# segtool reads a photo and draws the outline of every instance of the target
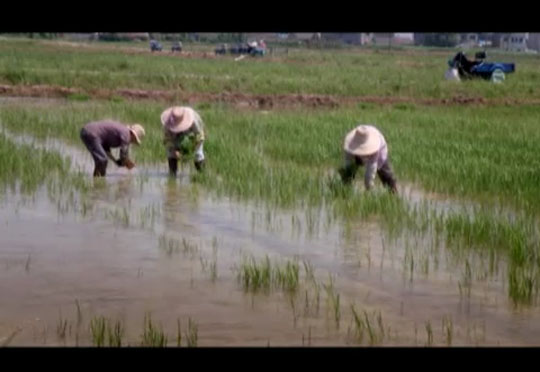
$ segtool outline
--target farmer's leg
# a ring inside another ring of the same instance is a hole
[[[378,169],[377,173],[383,184],[383,185],[387,186],[392,193],[396,193],[397,192],[397,188],[396,184],[397,182],[391,166],[389,160],[387,160],[380,169]]]
[[[181,136],[172,136],[167,138],[166,145],[165,143],[169,169],[169,174],[172,176],[176,176],[178,168],[178,162],[180,155],[180,149],[179,145],[181,141]]]
[[[106,153],[99,139],[86,132],[84,128],[81,131],[81,138],[86,147],[92,156],[94,161],[95,165],[93,176],[95,177],[102,176],[106,176],[106,170],[108,161]]]

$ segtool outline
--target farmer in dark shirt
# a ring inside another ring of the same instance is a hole
[[[141,141],[145,134],[144,128],[139,124],[127,125],[111,120],[102,120],[104,121],[91,122],[85,125],[82,129],[80,135],[83,142],[91,154],[95,162],[94,177],[105,176],[108,160],[111,159],[117,166],[121,167],[126,166],[129,170],[136,165],[129,159],[129,144],[134,143],[140,145]],[[120,147],[119,155],[119,159],[115,159],[110,149]]]

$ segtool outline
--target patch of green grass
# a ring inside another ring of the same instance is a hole
[[[90,100],[90,96],[88,94],[80,93],[73,93],[68,96],[67,99],[73,101],[82,101],[82,102]]]
[[[286,56],[244,60],[241,69],[232,58],[179,58],[174,56],[145,53],[130,54],[128,59],[124,50],[97,44],[93,47],[79,48],[46,41],[34,41],[33,45],[21,40],[0,40],[0,83],[21,84],[47,84],[79,87],[88,91],[105,88],[112,89],[122,88],[174,90],[181,86],[183,91],[220,93],[225,91],[258,94],[324,94],[354,96],[392,95],[418,97],[448,97],[457,95],[503,97],[526,97],[539,94],[534,88],[540,75],[536,67],[537,60],[535,56],[515,55],[494,55],[499,62],[517,62],[518,71],[508,76],[504,84],[497,86],[482,80],[453,85],[443,79],[443,72],[455,51],[450,49],[434,50],[428,48],[385,51],[363,48],[356,50],[326,50],[294,49]]]

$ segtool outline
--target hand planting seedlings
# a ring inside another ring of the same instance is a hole
[[[85,125],[80,132],[81,139],[91,154],[95,164],[93,176],[98,177],[106,176],[106,171],[108,163],[108,159],[112,160],[119,168],[125,166],[131,170],[135,165],[129,158],[129,145],[133,143],[140,145],[142,139],[145,135],[145,129],[139,124],[127,125],[111,120],[102,120],[104,121],[91,122]],[[120,147],[120,156],[118,160],[111,154],[111,149]]]

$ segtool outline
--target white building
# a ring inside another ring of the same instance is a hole
[[[529,33],[508,33],[503,35],[502,33],[500,43],[500,48],[509,51],[522,52],[527,50],[527,42],[529,38]]]

